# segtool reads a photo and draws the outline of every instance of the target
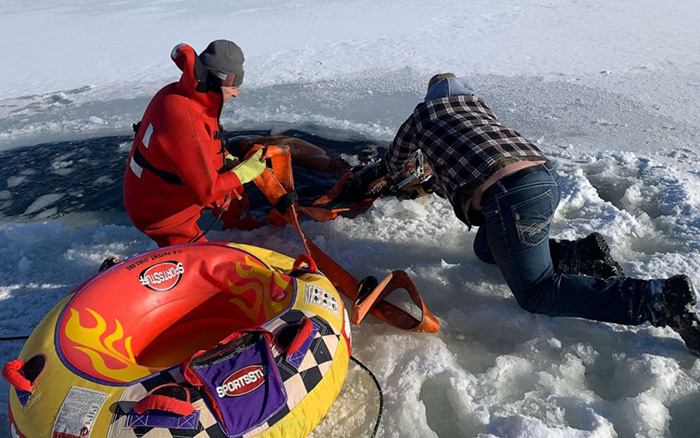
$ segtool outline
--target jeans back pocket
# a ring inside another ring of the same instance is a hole
[[[554,212],[553,197],[551,189],[531,199],[512,206],[512,212],[520,243],[527,246],[536,246],[548,237],[550,226]]]

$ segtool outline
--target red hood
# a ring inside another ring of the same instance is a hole
[[[216,111],[217,120],[222,103],[222,94],[210,91],[204,92],[195,91],[199,83],[195,75],[195,64],[198,60],[198,56],[192,47],[186,44],[180,44],[172,50],[171,57],[177,66],[183,73],[176,86],[177,93],[199,103],[206,108]],[[205,82],[205,77],[202,81]]]

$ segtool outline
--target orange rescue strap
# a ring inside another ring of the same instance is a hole
[[[429,310],[422,298],[417,287],[408,274],[403,271],[394,271],[379,283],[371,276],[359,282],[317,246],[303,232],[300,226],[298,217],[301,212],[318,221],[326,221],[336,218],[339,213],[371,205],[373,199],[368,199],[357,205],[341,209],[330,209],[319,206],[329,203],[340,191],[344,182],[352,176],[350,172],[343,176],[329,193],[307,207],[299,205],[294,186],[289,146],[255,145],[248,153],[247,158],[261,148],[266,149],[262,157],[271,161],[271,168],[267,168],[254,182],[274,207],[269,213],[268,220],[273,224],[280,226],[289,223],[298,231],[308,255],[301,255],[296,266],[305,261],[311,271],[315,271],[317,266],[340,292],[353,301],[351,320],[353,324],[358,324],[370,313],[390,326],[409,331],[433,333],[439,331],[440,323]],[[384,299],[397,289],[405,289],[421,313],[420,319]]]

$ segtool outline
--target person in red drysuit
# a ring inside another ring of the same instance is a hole
[[[181,80],[163,87],[151,100],[140,123],[134,126],[136,133],[125,171],[123,190],[125,208],[134,225],[157,243],[159,247],[206,240],[197,223],[204,209],[213,209],[215,216],[220,214],[225,228],[253,228],[257,223],[247,211],[248,202],[242,185],[258,176],[265,169],[265,162],[261,158],[261,151],[239,164],[226,151],[219,119],[224,102],[236,96],[243,79],[243,52],[235,43],[224,40],[213,41],[198,57],[192,46],[181,44],[175,47],[170,55],[182,72]]]

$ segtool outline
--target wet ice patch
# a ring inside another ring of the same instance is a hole
[[[58,213],[58,208],[56,207],[52,207],[44,210],[37,214],[33,219],[36,220],[43,220],[51,218],[57,215]]]
[[[37,174],[37,171],[33,169],[24,169],[20,171],[15,175],[11,176],[6,180],[7,188],[15,188],[20,186],[28,181],[31,176]],[[16,173],[16,169],[11,169],[15,170]]]
[[[67,194],[63,193],[55,193],[51,194],[44,195],[35,200],[24,212],[23,215],[29,215],[43,210],[62,199]]]
[[[8,188],[14,188],[19,186],[24,183],[27,179],[27,177],[25,176],[13,176],[9,178],[8,178],[6,183]]]
[[[58,175],[65,176],[69,175],[76,170],[73,168],[74,162],[72,161],[54,161],[51,166],[51,171]]]
[[[115,179],[109,176],[102,176],[97,178],[94,182],[94,184],[98,185],[102,185],[106,186],[114,184],[116,182]]]

